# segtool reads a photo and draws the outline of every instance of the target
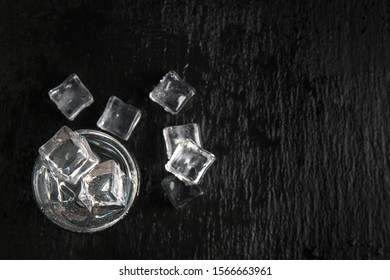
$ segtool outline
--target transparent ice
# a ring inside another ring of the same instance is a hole
[[[65,181],[71,184],[77,184],[80,178],[90,171],[99,163],[99,159],[91,150],[87,141],[84,137],[73,131],[64,125],[47,143],[40,147],[39,152],[44,159],[46,160],[50,170],[54,176],[61,180]]]
[[[67,183],[58,179],[50,170],[46,162],[44,161],[46,163],[41,166],[39,171],[40,175],[39,179],[44,180],[39,184],[47,188],[46,193],[48,197],[47,199],[52,203],[63,203],[70,202],[74,200],[76,196],[74,186],[70,185]]]
[[[209,152],[200,147],[193,141],[189,139],[187,139],[180,143],[175,150],[171,158],[165,166],[166,170],[174,175],[182,181],[187,185],[198,185],[207,170],[215,160],[215,156]]]
[[[70,120],[74,120],[81,111],[85,108],[91,105],[94,101],[93,96],[81,81],[76,74],[72,74],[66,78],[66,80],[57,87],[49,91],[49,95],[51,99],[57,106],[60,111]]]
[[[176,126],[172,126],[164,128],[163,131],[166,147],[168,159],[169,159],[175,150],[178,144],[187,139],[193,140],[198,146],[202,147],[202,144],[200,134],[200,129],[199,124],[193,123],[192,124],[188,124]]]
[[[62,180],[52,174],[44,157],[40,155],[36,159],[33,170],[33,191],[34,197],[41,211],[52,221],[56,224],[68,230],[79,232],[96,232],[107,228],[113,225],[124,217],[128,212],[138,194],[139,188],[139,171],[135,159],[119,141],[113,137],[101,131],[91,130],[78,130],[77,133],[85,138],[94,154],[98,156],[101,162],[112,160],[116,162],[124,173],[122,179],[124,187],[124,203],[125,207],[119,206],[110,206],[92,207],[92,212],[80,201],[79,196],[83,180],[87,175],[80,179],[77,184],[71,184]]]
[[[102,115],[98,121],[97,126],[103,130],[107,131],[125,140],[128,140],[133,130],[137,124],[141,116],[141,110],[138,109],[124,102],[115,96],[111,96]]]
[[[126,192],[124,182],[125,176],[120,167],[114,160],[108,160],[98,165],[88,174],[83,178],[80,192],[78,197],[82,204],[91,212],[102,215],[108,214],[115,210],[124,208],[126,205]]]
[[[177,114],[195,93],[195,89],[179,77],[177,73],[173,71],[170,71],[161,79],[159,83],[153,90],[149,95],[150,99],[155,102],[162,106],[166,111],[172,114]]]
[[[168,196],[173,206],[178,209],[183,207],[187,205],[195,199],[203,195],[204,193],[201,187],[197,185],[187,186],[181,181],[174,176],[171,175],[163,179],[161,183],[163,188]]]

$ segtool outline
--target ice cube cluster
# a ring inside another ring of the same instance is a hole
[[[92,95],[76,74],[71,74],[67,79],[58,86],[49,91],[49,96],[53,102],[57,105],[58,109],[65,115],[65,117],[72,121],[78,116],[80,112],[93,103],[94,99]],[[127,141],[141,117],[141,110],[130,105],[124,102],[117,97],[111,96],[109,99],[105,109],[98,121],[97,126],[101,129],[106,131]]]
[[[130,181],[117,162],[109,158],[104,161],[92,151],[85,137],[65,126],[63,126],[49,141],[40,147],[39,152],[42,165],[39,170],[39,184],[44,187],[47,195],[47,200],[62,207],[67,202],[85,209],[94,217],[106,217],[126,208],[129,189],[127,187]],[[49,91],[49,96],[66,118],[72,121],[86,108],[95,101],[91,93],[76,74],[71,74],[58,86]],[[127,141],[141,117],[141,111],[133,106],[124,102],[117,97],[111,95],[104,111],[97,122],[99,128]]]
[[[174,176],[167,176],[161,183],[172,204],[176,208],[181,208],[187,205],[196,198],[204,194],[203,188],[199,185],[206,172],[216,159],[214,155],[203,148],[200,133],[200,128],[197,123],[166,127],[163,129],[163,133],[168,157],[168,161],[164,168]]]
[[[118,163],[111,159],[103,160],[93,152],[85,137],[64,125],[49,141],[40,147],[39,152],[43,164],[39,170],[41,183],[47,188],[46,192],[49,200],[54,204],[75,203],[93,215],[104,217],[126,207],[126,198],[128,194],[125,185],[128,179]],[[161,184],[175,208],[181,208],[187,205],[196,198],[204,194],[204,190],[200,185],[202,179],[211,165],[215,160],[215,156],[203,148],[200,126],[195,123],[167,127],[163,129],[168,161],[165,166],[166,170],[172,174],[163,179]],[[86,108],[95,101],[91,93],[76,74],[72,74],[58,86],[49,91],[49,96],[66,118],[72,121]],[[141,118],[141,110],[121,100],[115,96],[111,96],[102,114],[97,122],[97,127],[127,141]],[[173,71],[169,71],[149,94],[150,99],[158,104],[171,114],[177,114],[195,94],[195,89],[182,79]]]
[[[164,168],[173,175],[167,177],[162,180],[161,184],[172,204],[176,208],[181,208],[186,206],[196,198],[201,196],[205,193],[199,184],[206,172],[215,160],[215,156],[203,148],[201,139],[200,126],[196,123],[165,127],[163,132],[168,160]],[[176,72],[170,71],[162,78],[157,86],[152,91],[149,95],[150,99],[162,106],[164,110],[172,114],[177,114],[183,107],[195,94],[195,89],[179,77]]]
[[[126,205],[126,191],[124,181],[126,176],[122,171],[118,163],[112,160],[102,161],[91,149],[85,137],[72,130],[67,126],[63,126],[52,138],[38,150],[44,163],[41,172],[45,172],[43,178],[47,181],[43,185],[49,188],[47,192],[49,199],[52,203],[65,203],[77,201],[78,205],[85,208],[90,212],[94,214],[107,215],[116,210],[123,209]]]

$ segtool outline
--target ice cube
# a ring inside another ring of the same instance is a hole
[[[183,207],[187,205],[195,199],[203,195],[204,193],[201,187],[197,185],[187,186],[181,181],[172,175],[163,179],[161,183],[163,188],[167,194],[173,206],[178,209]]]
[[[125,140],[128,140],[133,130],[137,124],[141,116],[141,110],[138,109],[124,102],[115,96],[111,96],[109,100],[103,113],[97,123],[97,126],[101,129],[109,132]]]
[[[54,176],[71,184],[77,184],[78,180],[95,167],[99,162],[98,157],[92,152],[86,139],[66,126],[64,126],[46,143],[40,147],[39,152],[46,160],[50,169]]]
[[[198,146],[202,147],[202,144],[200,134],[200,129],[199,124],[193,123],[192,124],[188,124],[176,126],[172,126],[164,128],[163,131],[166,147],[168,159],[169,159],[175,150],[178,144],[187,139],[193,140]]]
[[[168,162],[165,166],[166,170],[174,175],[182,181],[187,185],[198,185],[207,170],[215,160],[215,156],[209,152],[198,146],[195,142],[190,139],[187,139],[178,145],[173,154]]]
[[[122,209],[126,206],[126,199],[127,193],[125,189],[124,180],[125,175],[120,168],[119,164],[112,160],[108,160],[98,165],[88,174],[82,179],[81,188],[78,198],[87,209],[91,212],[98,213],[102,215],[106,215],[115,210]]]
[[[55,176],[53,175],[48,166],[46,162],[41,167],[39,171],[38,171],[41,175],[39,178],[43,181],[39,183],[41,186],[45,186],[47,195],[50,202],[55,203],[61,203],[70,202],[74,200],[76,196],[74,190],[65,182],[60,180]]]
[[[55,88],[49,91],[49,95],[52,101],[56,104],[58,108],[69,120],[73,121],[82,110],[87,107],[91,105],[94,101],[93,96],[81,81],[76,74],[72,74],[67,77],[65,81]]]
[[[49,191],[51,197],[50,198],[52,202],[60,202],[62,203],[69,202],[73,201],[76,197],[75,190],[71,188],[73,187],[74,188],[78,186],[74,185],[68,185],[70,184],[64,181],[58,181],[58,185],[52,185],[50,190]]]
[[[172,114],[177,114],[184,106],[190,99],[191,97],[195,95],[195,89],[179,77],[177,73],[173,71],[170,71],[161,79],[159,83],[153,90],[149,95],[150,99],[155,102],[162,106],[166,111]]]

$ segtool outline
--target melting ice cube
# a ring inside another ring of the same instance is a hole
[[[96,208],[98,208],[98,214],[107,214],[113,210],[125,208],[126,204],[126,199],[127,193],[125,189],[124,178],[125,176],[120,167],[114,160],[108,160],[98,165],[88,174],[84,177],[81,185],[81,189],[78,198],[91,213]]]
[[[49,91],[49,96],[53,102],[57,105],[58,109],[70,120],[74,120],[81,111],[85,108],[91,105],[94,101],[93,96],[81,81],[76,74],[71,74],[65,81],[55,88]]]
[[[163,188],[167,194],[172,204],[176,208],[181,208],[187,205],[195,199],[203,195],[204,193],[201,187],[197,185],[187,186],[181,181],[172,175],[163,179],[161,183]]]
[[[200,129],[198,124],[194,123],[189,124],[174,126],[167,127],[163,129],[163,133],[165,141],[168,158],[169,159],[175,150],[179,143],[187,139],[193,140],[198,146],[202,147],[202,144],[200,134]]]
[[[168,162],[165,166],[166,170],[174,175],[182,181],[187,185],[198,185],[207,170],[215,160],[215,156],[209,152],[198,146],[195,142],[190,139],[187,139],[178,145],[173,154]]]
[[[129,104],[125,103],[121,100],[115,96],[111,96],[102,115],[98,121],[97,126],[103,130],[107,131],[125,140],[128,140],[133,130],[137,124],[141,116],[141,111]]]
[[[190,99],[191,97],[195,95],[195,89],[179,77],[177,73],[173,71],[169,71],[160,81],[158,85],[150,92],[149,96],[151,100],[157,103],[163,107],[166,111],[172,114],[177,114],[184,106]]]
[[[84,137],[73,131],[64,125],[47,143],[40,147],[39,152],[46,160],[50,169],[54,176],[71,184],[77,184],[80,178],[90,171],[99,163],[99,159],[91,150],[87,141]]]
[[[40,175],[40,180],[43,180],[38,184],[45,187],[48,198],[49,201],[53,203],[61,203],[70,202],[74,200],[76,196],[74,190],[65,182],[60,180],[55,176],[53,174],[45,162],[41,167],[39,171]]]

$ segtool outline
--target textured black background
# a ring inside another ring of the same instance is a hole
[[[390,6],[388,1],[234,1],[202,3],[195,1],[111,1],[8,0],[0,2],[0,256],[4,259],[163,259],[167,258],[182,259],[312,259],[377,259],[390,258],[390,171],[389,167],[390,121]],[[74,129],[96,127],[96,122],[112,94],[142,109],[143,117],[126,146],[138,159],[142,175],[140,195],[131,213],[122,221],[108,230],[91,235],[71,233],[56,226],[43,216],[33,200],[31,188],[31,172],[38,148],[64,124]],[[188,208],[175,212],[160,187],[166,159],[162,134],[163,126],[199,122],[205,147],[218,157],[202,183],[208,193]],[[178,116],[172,116],[148,99],[148,93],[168,70],[175,70],[197,89],[197,94]],[[65,119],[48,97],[47,91],[60,83],[72,72],[76,72],[95,97],[95,103],[80,114],[73,123]]]

